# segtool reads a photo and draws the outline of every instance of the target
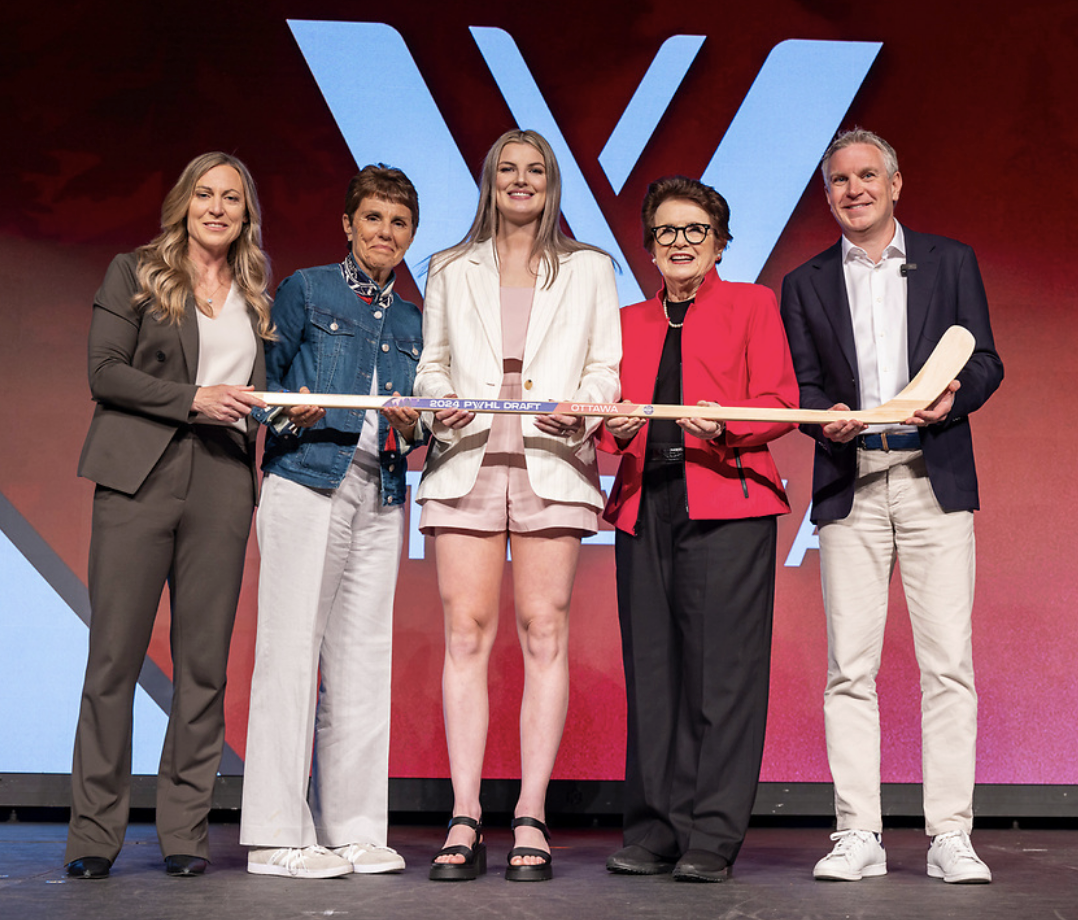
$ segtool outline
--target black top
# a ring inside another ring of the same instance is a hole
[[[679,404],[683,403],[682,386],[682,328],[668,327],[657,374],[653,397],[653,404]],[[683,431],[673,419],[656,419],[650,422],[647,444],[648,448],[683,447]],[[683,302],[667,302],[667,312],[670,323],[681,325],[693,300]]]

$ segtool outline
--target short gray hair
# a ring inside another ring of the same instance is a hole
[[[820,169],[825,186],[829,186],[828,168],[830,159],[837,151],[856,144],[866,144],[874,146],[881,151],[889,180],[899,171],[897,155],[892,146],[886,141],[875,133],[859,127],[840,132],[830,144],[822,158]]]

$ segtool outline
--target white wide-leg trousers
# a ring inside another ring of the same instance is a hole
[[[392,611],[403,536],[403,506],[382,506],[378,473],[353,463],[341,485],[334,492],[314,490],[273,474],[266,477],[256,523],[261,556],[256,654],[252,681],[243,796],[241,844],[262,847],[340,846],[356,842],[385,845],[387,833]]]

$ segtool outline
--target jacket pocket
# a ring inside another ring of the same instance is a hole
[[[354,363],[357,330],[355,325],[342,318],[329,313],[314,310],[310,311],[310,335],[316,350],[317,392],[336,392],[335,385],[339,366],[343,363],[346,367]]]
[[[400,372],[398,372],[398,380],[401,385],[396,388],[404,395],[411,395],[417,368],[422,349],[422,342],[417,339],[395,339],[396,350],[400,361]]]

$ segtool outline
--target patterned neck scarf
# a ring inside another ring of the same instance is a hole
[[[367,304],[376,304],[384,310],[389,308],[392,302],[392,291],[395,280],[395,274],[391,274],[385,286],[380,288],[359,266],[351,252],[340,265],[342,276],[347,285]]]

